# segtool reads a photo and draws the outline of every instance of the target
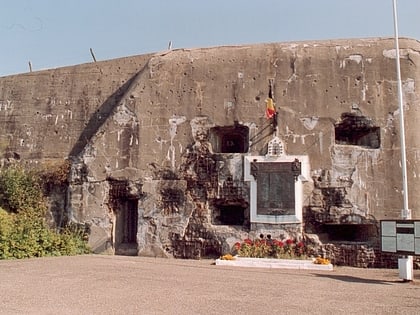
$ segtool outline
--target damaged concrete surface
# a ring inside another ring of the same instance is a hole
[[[2,163],[17,159],[28,164],[42,163],[44,159],[70,160],[72,165],[65,208],[69,220],[88,224],[91,230],[90,243],[96,252],[122,253],[155,256],[196,257],[218,255],[229,250],[236,240],[268,232],[274,236],[295,235],[296,227],[263,227],[252,231],[249,219],[249,186],[243,179],[243,155],[265,155],[274,132],[272,122],[265,117],[265,102],[271,85],[277,112],[277,134],[284,142],[286,154],[310,156],[311,178],[304,185],[304,233],[324,233],[324,224],[377,224],[379,219],[399,218],[402,204],[397,88],[393,39],[365,39],[266,44],[196,49],[182,49],[30,73],[0,78],[0,151]],[[410,39],[400,39],[401,65],[406,116],[409,202],[414,218],[420,218],[419,179],[418,159],[419,155],[418,121],[419,93],[416,84],[419,80],[420,42]],[[235,188],[235,196],[220,198],[226,182]],[[128,226],[117,222],[120,217],[131,218]],[[110,191],[120,191],[113,198]]]

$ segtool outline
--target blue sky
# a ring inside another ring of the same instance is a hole
[[[168,46],[168,42],[172,41],[172,48],[192,48],[213,46],[324,39],[377,37],[389,37],[394,35],[392,0],[206,0],[56,0],[0,0],[1,7],[0,14],[0,76],[29,71],[28,61],[32,61],[33,71],[89,62],[93,61],[88,49],[92,48],[98,61],[165,50]],[[420,0],[398,0],[399,37],[410,37],[420,40]]]

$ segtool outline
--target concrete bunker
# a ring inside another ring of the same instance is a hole
[[[55,217],[58,221],[67,219],[91,226],[90,243],[100,252],[110,249],[119,253],[136,252],[140,255],[166,254],[186,258],[226,253],[231,242],[263,233],[274,237],[314,234],[328,234],[335,251],[331,257],[343,257],[341,243],[355,243],[366,238],[377,220],[399,215],[401,192],[398,188],[399,179],[398,138],[395,99],[397,88],[394,78],[395,49],[390,39],[363,39],[332,42],[276,43],[252,46],[178,50],[78,66],[4,78],[1,83],[3,93],[0,102],[5,159],[16,159],[35,164],[46,159],[60,159],[69,155],[75,162],[65,199],[58,192],[51,198],[64,200],[53,207],[64,210]],[[404,91],[407,100],[409,140],[409,178],[415,194],[419,178],[416,129],[418,97],[418,69],[414,64],[418,56],[418,41],[404,39],[403,77]],[[278,116],[267,120],[265,99],[268,77],[269,81],[269,97],[278,101]],[[133,180],[141,178],[144,184],[144,196],[131,192]],[[302,173],[294,178],[290,167],[296,157],[302,164]],[[285,147],[281,142],[265,147],[274,134],[285,138]],[[286,169],[273,175],[267,169],[271,162]],[[255,177],[246,169],[255,157],[258,169]],[[362,249],[352,244],[347,252],[357,258]],[[283,190],[273,184],[284,180],[288,188]],[[29,114],[23,117],[17,109],[24,106]],[[419,202],[413,197],[411,206],[414,210]],[[283,205],[271,208],[271,201]],[[181,77],[174,68],[183,69]],[[40,79],[46,88],[39,89]],[[123,250],[126,243],[131,250]],[[271,192],[274,198],[265,198]]]

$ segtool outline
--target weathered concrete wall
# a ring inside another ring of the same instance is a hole
[[[12,157],[30,162],[71,157],[73,168],[68,199],[68,215],[77,221],[90,223],[92,231],[91,243],[98,251],[113,248],[116,215],[115,204],[110,196],[113,181],[128,183],[124,197],[138,200],[139,209],[137,243],[141,254],[181,256],[186,247],[206,249],[203,254],[225,250],[234,240],[248,234],[248,229],[214,224],[216,190],[231,176],[235,182],[243,181],[241,154],[215,154],[212,150],[208,129],[218,126],[234,126],[235,122],[249,128],[249,155],[265,154],[267,143],[272,137],[265,116],[265,102],[271,81],[278,112],[278,134],[284,141],[287,154],[309,155],[313,182],[307,184],[305,190],[305,221],[308,232],[319,232],[318,227],[325,223],[364,223],[386,218],[398,218],[402,207],[399,127],[394,39],[363,39],[270,44],[170,51],[0,78],[0,152],[5,158]],[[401,61],[406,118],[409,200],[414,218],[420,218],[419,171],[417,164],[419,153],[418,127],[420,95],[417,85],[419,81],[420,42],[409,39],[400,39]],[[244,184],[241,207],[247,208],[248,187]],[[336,128],[341,123],[343,136],[336,142]],[[359,132],[367,129],[380,132],[366,137]],[[248,226],[249,210],[245,210],[244,226]],[[358,131],[348,139],[347,132]]]

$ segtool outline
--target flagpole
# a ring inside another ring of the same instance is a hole
[[[408,206],[408,190],[407,177],[406,154],[405,135],[404,118],[403,95],[401,77],[400,56],[399,47],[398,30],[397,7],[396,0],[393,0],[394,31],[395,37],[396,63],[399,107],[400,136],[401,152],[401,159],[403,187],[403,208],[401,214],[402,220],[407,220],[411,219],[411,212]],[[406,256],[398,260],[400,278],[401,278],[405,281],[413,281],[413,256]]]
[[[404,115],[403,98],[401,77],[400,56],[399,47],[398,30],[397,11],[397,7],[396,0],[393,0],[394,24],[395,41],[396,59],[397,76],[398,92],[399,108],[400,114],[399,118],[400,126],[400,132],[401,154],[402,173],[403,181],[403,206],[402,219],[411,219],[411,215],[410,211],[408,207],[408,190],[407,177],[406,154],[405,136],[404,119]]]

